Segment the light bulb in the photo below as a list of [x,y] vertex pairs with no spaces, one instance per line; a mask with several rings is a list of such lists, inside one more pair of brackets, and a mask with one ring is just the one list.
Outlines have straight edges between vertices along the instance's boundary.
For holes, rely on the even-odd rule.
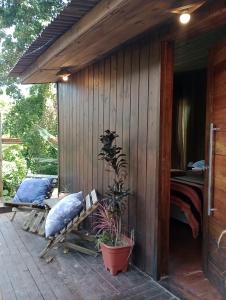
[[63,75],[62,78],[63,81],[67,82],[68,81],[68,77],[70,76],[66,75]]
[[190,20],[191,17],[189,13],[182,13],[179,18],[180,22],[180,23],[184,24],[188,24]]

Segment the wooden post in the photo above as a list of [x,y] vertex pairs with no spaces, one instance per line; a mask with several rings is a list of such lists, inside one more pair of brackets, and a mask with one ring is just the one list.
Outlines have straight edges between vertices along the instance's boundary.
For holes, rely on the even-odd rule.
[[0,114],[0,198],[3,197],[3,185],[2,170],[2,125],[1,116],[1,112]]

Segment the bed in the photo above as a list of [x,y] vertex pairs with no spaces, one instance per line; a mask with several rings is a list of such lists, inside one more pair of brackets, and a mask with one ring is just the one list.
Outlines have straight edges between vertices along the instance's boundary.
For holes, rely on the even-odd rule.
[[192,174],[190,171],[183,176],[176,176],[171,178],[171,217],[180,221],[188,224],[191,228],[193,237],[197,238],[201,231],[202,220],[203,198],[203,175]]

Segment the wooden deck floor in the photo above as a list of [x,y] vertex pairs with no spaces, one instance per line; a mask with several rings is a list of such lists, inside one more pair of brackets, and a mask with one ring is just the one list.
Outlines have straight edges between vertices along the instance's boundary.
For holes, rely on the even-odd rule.
[[38,254],[46,243],[44,239],[36,235],[26,232],[21,229],[22,215],[18,215],[12,224],[6,215],[0,215],[0,299],[5,300],[18,299],[25,300],[29,299],[33,300],[46,299],[51,300],[55,299],[64,300],[111,300],[128,299],[136,300],[151,299],[155,300],[178,299],[169,293],[150,278],[144,275],[133,268],[131,268],[129,272],[121,274],[115,277],[111,276],[104,268],[100,257],[96,258],[73,252],[66,254],[60,248],[52,250],[52,254],[57,254],[52,262],[47,264],[45,260],[38,259]]
[[192,236],[189,226],[178,221],[171,221],[170,252],[169,276],[161,281],[162,285],[179,296],[181,299],[190,300],[222,300],[224,299],[219,292],[210,282],[205,276],[202,267],[202,242],[201,237],[194,239]]

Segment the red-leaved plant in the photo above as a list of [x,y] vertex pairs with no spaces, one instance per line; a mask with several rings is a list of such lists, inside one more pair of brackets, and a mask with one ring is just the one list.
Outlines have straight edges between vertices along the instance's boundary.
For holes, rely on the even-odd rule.
[[96,214],[97,222],[96,220],[94,224],[95,224],[94,228],[97,232],[98,240],[99,243],[102,242],[111,246],[115,246],[119,244],[120,240],[121,232],[121,217],[115,214],[113,214],[109,208],[109,206],[107,203],[99,204],[99,208]]

